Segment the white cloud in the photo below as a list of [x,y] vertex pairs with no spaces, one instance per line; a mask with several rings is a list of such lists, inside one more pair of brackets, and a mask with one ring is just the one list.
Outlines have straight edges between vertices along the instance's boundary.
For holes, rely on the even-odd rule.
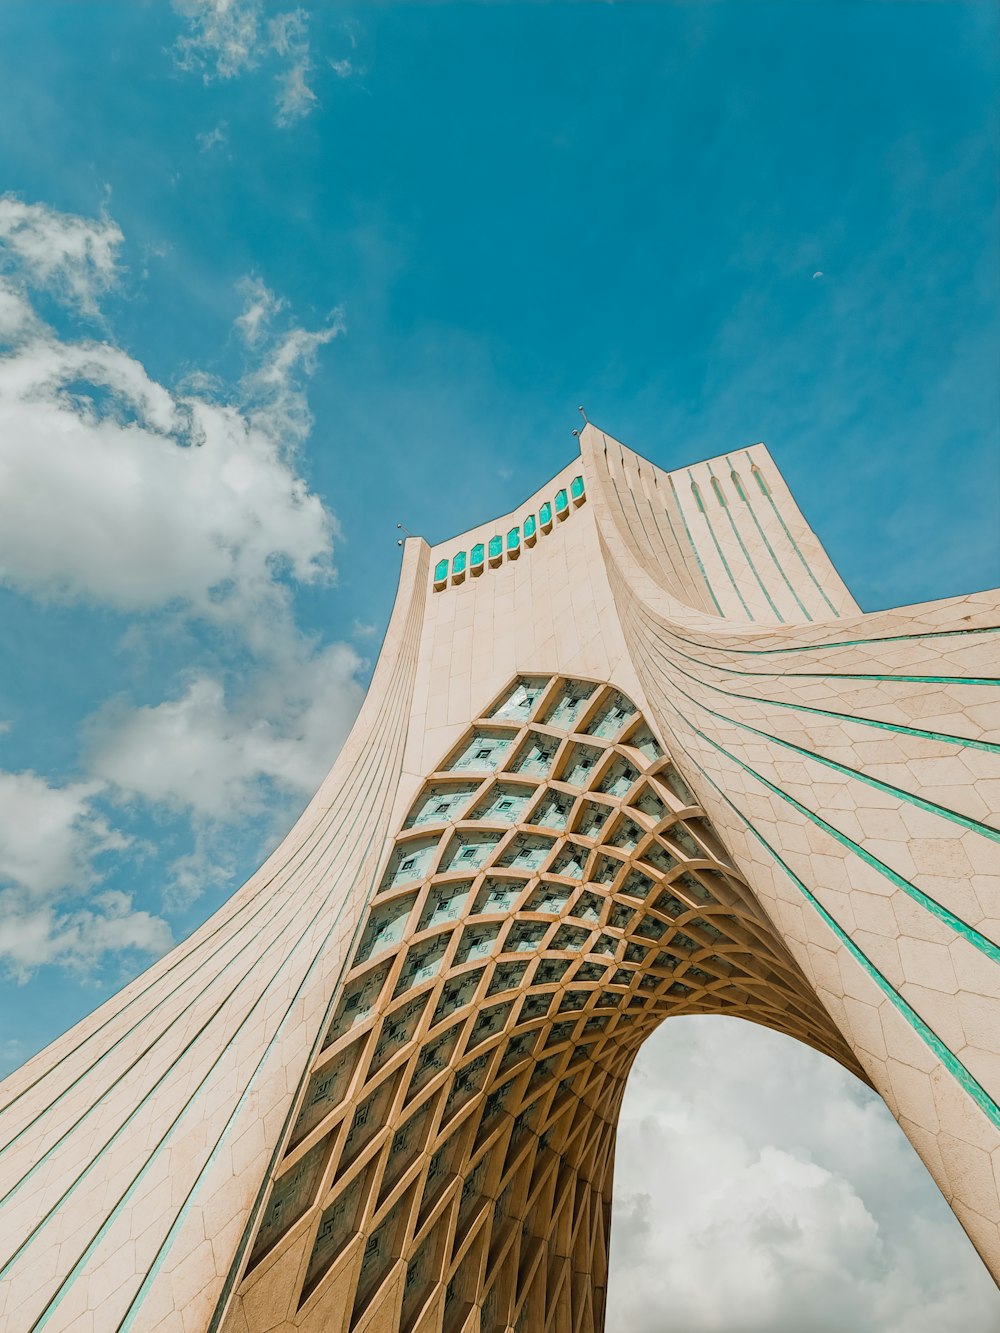
[[354,66],[352,61],[348,58],[344,58],[339,60],[330,60],[329,65],[338,78],[344,79],[349,78],[354,71]]
[[0,278],[0,344],[12,342],[39,333],[43,327],[26,297],[4,280]]
[[[189,819],[195,848],[176,862],[168,905],[182,905],[230,872],[232,833],[258,814],[268,793],[281,819],[317,785],[352,721],[362,694],[355,676],[361,661],[349,645],[322,645],[301,634],[293,615],[294,586],[332,578],[331,547],[337,520],[301,477],[296,456],[313,423],[303,388],[320,352],[344,327],[339,311],[319,330],[273,326],[287,306],[256,277],[239,284],[245,305],[236,325],[251,353],[251,366],[227,403],[217,380],[195,371],[178,390],[152,380],[138,360],[107,343],[62,340],[38,319],[27,296],[34,269],[26,263],[0,286],[0,368],[0,581],[38,600],[99,604],[144,617],[132,622],[121,643],[131,653],[168,631],[201,655],[165,702],[139,707],[121,698],[104,707],[88,725],[89,780],[54,788],[32,774],[10,776],[0,791],[13,820],[0,831],[6,918],[0,948],[22,971],[52,959],[73,963],[114,947],[161,947],[164,923],[110,898],[59,906],[68,892],[94,891],[96,858],[123,845],[92,804],[99,797]],[[226,631],[206,642],[205,626]]]
[[230,700],[219,679],[202,674],[192,678],[181,696],[150,707],[133,707],[118,700],[107,706],[89,724],[92,771],[128,796],[139,795],[150,801],[199,818],[229,823],[260,812],[266,793],[262,780],[300,799],[313,793],[352,723],[363,693],[355,678],[361,662],[350,647],[341,643],[313,652],[300,639],[255,681],[252,691]]
[[286,71],[279,77],[279,89],[276,102],[276,121],[279,126],[286,127],[309,115],[318,103],[317,95],[307,82],[312,68],[311,64],[306,58],[300,58]]
[[228,125],[226,121],[220,121],[212,130],[196,134],[196,140],[202,153],[210,152],[214,147],[226,144],[229,138]]
[[276,15],[269,23],[268,32],[272,49],[280,55],[300,55],[308,47],[307,26],[307,17],[302,8]]
[[318,331],[291,328],[269,340],[266,324],[284,305],[256,279],[243,291],[249,302],[240,319],[241,330],[260,355],[240,387],[241,406],[221,401],[209,381],[190,377],[185,391],[172,391],[152,379],[137,360],[107,343],[62,341],[40,323],[23,290],[40,266],[32,257],[17,286],[0,287],[0,329],[10,349],[0,357],[0,581],[38,598],[101,602],[130,612],[177,604],[204,616],[254,626],[261,607],[280,604],[287,598],[279,571],[305,583],[328,578],[335,520],[296,469],[293,450],[312,425],[302,383],[315,367],[317,350],[343,330],[339,311]]
[[734,1018],[671,1019],[647,1044],[630,1079],[622,1112],[617,1154],[608,1305],[608,1333],[662,1333],[666,1327],[685,1333],[844,1333],[935,1333],[942,1328],[988,1328],[998,1312],[994,1286],[935,1186],[881,1101],[833,1062],[791,1041]]
[[0,266],[7,270],[15,269],[25,281],[49,291],[91,317],[98,313],[98,298],[118,281],[118,253],[124,237],[117,224],[107,216],[96,220],[61,212],[41,204],[28,204],[10,194],[0,196]]
[[172,933],[166,921],[144,910],[134,908],[131,895],[111,890],[93,895],[86,904],[69,910],[58,911],[52,904],[36,905],[9,891],[0,891],[0,957],[9,975],[22,984],[42,965],[58,965],[87,978],[111,956],[132,950],[148,959],[160,956],[172,946]]
[[289,445],[304,439],[312,428],[313,420],[301,383],[301,377],[311,375],[315,369],[317,351],[342,333],[345,328],[342,309],[332,311],[324,328],[314,331],[294,327],[275,340],[270,353],[240,384],[249,423],[273,440]]
[[200,69],[207,83],[212,77],[229,78],[256,66],[260,57],[260,0],[175,0],[175,9],[188,21],[188,32],[177,39],[175,52],[178,63],[184,70]]
[[122,850],[128,843],[120,834],[114,833],[92,807],[92,801],[101,789],[101,782],[78,782],[55,788],[34,772],[0,772],[0,883],[12,884],[37,898],[44,898],[71,884],[93,882],[92,858],[102,852]]
[[0,960],[11,975],[23,982],[41,964],[58,963],[82,972],[90,971],[109,953],[130,949],[158,956],[172,943],[169,927],[162,919],[133,908],[130,896],[109,890],[79,899],[101,876],[94,859],[129,848],[129,840],[111,827],[93,803],[105,784],[92,781],[53,786],[33,772],[0,772]]
[[285,307],[286,303],[283,299],[279,298],[255,275],[250,275],[241,280],[237,288],[245,303],[243,310],[236,320],[236,326],[247,344],[254,346],[260,343],[270,324],[271,319]]
[[135,706],[125,699],[112,700],[86,724],[90,770],[110,786],[115,799],[132,807],[138,797],[153,807],[188,818],[194,833],[194,849],[173,863],[164,901],[171,910],[187,906],[209,889],[226,884],[241,853],[245,860],[248,838],[255,846],[278,837],[322,780],[354,720],[364,692],[356,677],[361,661],[346,643],[319,648],[288,629],[279,635],[272,663],[253,677],[250,688],[230,698],[217,676],[195,674],[178,697],[150,706]]
[[201,70],[205,83],[217,78],[227,79],[253,70],[266,61],[276,61],[284,67],[278,72],[275,119],[278,126],[287,127],[309,115],[318,104],[318,97],[308,81],[313,70],[308,32],[308,14],[301,8],[280,13],[265,22],[260,0],[175,0],[175,9],[187,20],[187,31],[178,38],[174,50],[176,61],[183,70]]

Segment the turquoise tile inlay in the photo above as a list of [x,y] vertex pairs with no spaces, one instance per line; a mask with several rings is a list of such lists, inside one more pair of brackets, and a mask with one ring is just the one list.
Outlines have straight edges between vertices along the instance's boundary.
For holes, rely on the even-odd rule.
[[760,470],[747,453],[746,457],[751,463],[751,471],[756,480],[759,489],[767,499],[786,536],[812,582],[835,617],[840,614],[819,582],[816,576],[788,528],[782,515],[776,504],[769,487]]
[[446,581],[448,572],[448,563],[447,559],[442,559],[435,565],[434,576],[434,583],[442,583]]
[[502,539],[500,535],[494,535],[489,542],[489,559],[495,559],[500,558],[502,554]]
[[741,820],[751,834],[770,855],[794,884],[837,938],[945,1066],[951,1074],[994,1124],[1000,1126],[1000,1108],[965,1066],[916,1012],[839,924],[756,828],[746,814],[731,801],[705,770],[696,761],[692,761],[719,796]]
[[722,610],[709,579],[699,552],[692,535],[672,477],[668,474],[667,479],[669,483],[675,506],[680,517],[690,546],[700,572],[718,614],[722,616]]
[[467,555],[465,551],[460,551],[453,557],[452,566],[452,571],[453,575],[458,575],[465,572],[467,561]]
[[[682,668],[673,659],[663,658],[661,653],[661,660],[669,662],[671,668],[704,688],[742,702],[752,702],[783,709],[803,712],[928,740],[983,750],[990,753],[1000,754],[1000,744],[962,736],[917,728],[860,715],[845,713],[793,702],[737,693],[703,680]],[[680,653],[673,645],[667,645],[672,652]],[[685,660],[698,660],[681,653]]]
[[568,497],[566,489],[560,489],[557,493],[555,499],[555,505],[557,514],[563,514],[567,512],[568,508]]
[[485,548],[483,543],[478,543],[473,546],[471,553],[471,569],[481,568],[484,564],[485,552]]
[[670,705],[676,715],[693,733],[768,789],[882,875],[898,888],[995,962],[1000,962],[1000,948],[933,898],[837,829],[786,791],[770,781],[754,768],[740,759],[715,740],[702,731],[674,705]]
[[515,552],[519,550],[520,546],[520,528],[515,526],[507,533],[507,548],[508,552]]
[[543,528],[551,525],[552,521],[552,507],[550,502],[545,502],[540,506],[539,515],[539,520]]
[[572,479],[570,490],[573,500],[581,499],[585,493],[585,486],[583,476],[577,476]]
[[526,540],[530,540],[536,536],[537,524],[535,516],[533,514],[526,517],[524,521],[524,536]]

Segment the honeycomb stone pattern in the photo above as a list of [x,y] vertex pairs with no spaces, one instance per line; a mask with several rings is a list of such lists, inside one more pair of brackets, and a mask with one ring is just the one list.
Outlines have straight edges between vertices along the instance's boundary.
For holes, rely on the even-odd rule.
[[289,1246],[302,1250],[291,1306],[274,1325],[313,1327],[310,1311],[337,1284],[339,1327],[324,1302],[323,1328],[499,1333],[510,1328],[578,1333],[602,1329],[615,1129],[627,1073],[643,1040],[671,1014],[730,1013],[794,1035],[865,1077],[740,877],[694,797],[630,699],[612,686],[560,677],[518,678],[471,727],[414,801],[359,928],[356,947],[302,1090],[283,1156],[277,1165],[240,1290],[244,1310],[254,1310],[254,1288]]

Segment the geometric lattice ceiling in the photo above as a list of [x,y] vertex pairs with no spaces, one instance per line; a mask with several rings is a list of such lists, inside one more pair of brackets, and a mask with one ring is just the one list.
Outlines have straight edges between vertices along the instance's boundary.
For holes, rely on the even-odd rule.
[[273,1175],[245,1274],[224,1328],[268,1327],[501,1333],[509,1329],[577,1333],[602,1328],[615,1129],[626,1076],[643,1039],[669,1014],[730,1013],[791,1034],[864,1075],[747,889],[694,797],[629,698],[610,686],[553,676],[513,681],[427,780],[392,849],[380,886],[360,922],[352,959],[300,1094],[297,1115]]

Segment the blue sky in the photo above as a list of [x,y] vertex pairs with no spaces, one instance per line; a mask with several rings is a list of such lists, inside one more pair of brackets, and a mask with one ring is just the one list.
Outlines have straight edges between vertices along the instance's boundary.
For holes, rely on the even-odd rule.
[[0,75],[8,128],[0,150],[0,732],[0,1056],[8,1067],[50,1040],[220,904],[282,834],[335,754],[362,694],[395,591],[397,521],[435,542],[512,506],[571,458],[577,402],[608,431],[666,468],[762,439],[865,610],[984,588],[1000,582],[998,426],[998,10],[987,3],[463,4],[287,7],[256,0],[131,5],[37,2],[0,9]]

